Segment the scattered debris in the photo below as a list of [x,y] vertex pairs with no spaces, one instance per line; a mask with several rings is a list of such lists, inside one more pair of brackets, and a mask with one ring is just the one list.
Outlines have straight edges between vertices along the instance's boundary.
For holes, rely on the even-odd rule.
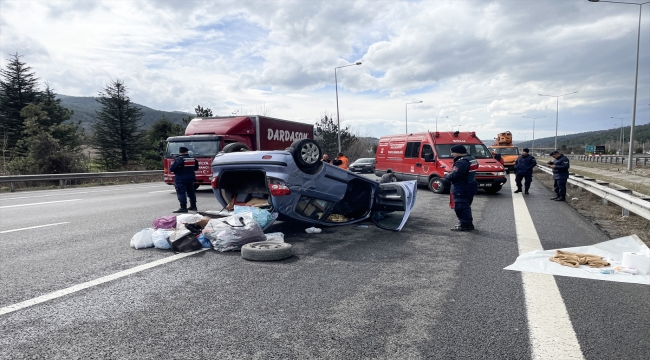
[[305,232],[310,233],[321,233],[322,231],[322,229],[314,227],[312,227],[305,229]]

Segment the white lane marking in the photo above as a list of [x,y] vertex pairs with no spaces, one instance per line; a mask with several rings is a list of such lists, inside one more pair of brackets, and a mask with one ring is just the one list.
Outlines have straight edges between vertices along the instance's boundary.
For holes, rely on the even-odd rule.
[[0,231],[0,234],[13,232],[18,231],[33,229],[38,228],[53,226],[65,224],[67,224],[70,222],[62,222],[58,223],[55,223],[51,224],[41,225],[29,227],[24,228]]
[[[584,359],[577,337],[567,312],[566,307],[556,283],[553,275],[522,272],[522,279],[525,296],[532,359]],[[522,194],[512,194],[515,223],[519,254],[543,249],[533,222]],[[515,175],[510,174],[510,180],[511,190],[515,190]]]
[[143,188],[156,188],[161,186],[159,185],[157,186],[135,187],[122,187],[114,189],[110,189],[98,190],[82,192],[62,192],[54,194],[42,194],[31,196],[14,197],[10,197],[0,196],[0,200],[14,200],[21,199],[36,198],[58,196],[62,196],[82,194],[96,193],[107,192],[111,192],[125,190],[134,190],[132,189],[140,190]]
[[0,206],[0,209],[27,206],[40,205],[56,203],[67,202],[77,201],[81,201],[83,199],[71,199],[67,200],[63,200],[46,202],[34,203],[24,204],[12,205],[4,206]]
[[147,193],[153,193],[168,192],[175,192],[175,190],[173,189],[168,189],[168,190],[152,191]]
[[133,274],[139,272],[196,254],[210,249],[208,248],[203,249],[188,253],[184,253],[171,256],[149,263],[145,264],[126,270],[73,286],[15,304],[0,308],[0,316],[9,313],[51,300],[79,291]]

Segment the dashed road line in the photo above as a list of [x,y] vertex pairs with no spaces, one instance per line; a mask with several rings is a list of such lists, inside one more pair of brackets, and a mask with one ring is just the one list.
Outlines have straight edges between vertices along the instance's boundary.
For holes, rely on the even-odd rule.
[[60,225],[64,224],[68,224],[70,222],[61,222],[59,223],[47,224],[43,225],[33,226],[24,228],[1,231],[0,230],[0,234],[7,233],[9,233],[19,231],[32,229],[46,227]]
[[63,200],[46,202],[33,203],[25,204],[21,204],[4,206],[0,206],[0,209],[8,208],[21,207],[25,206],[42,205],[55,203],[68,202],[76,201],[80,201],[83,199],[71,199],[67,200]]
[[208,248],[203,249],[188,253],[184,253],[171,256],[149,263],[145,264],[129,269],[120,272],[83,283],[28,300],[1,308],[0,309],[0,316],[6,314],[55,299],[64,296],[95,286],[114,280],[139,272],[174,261],[208,250],[210,249]]
[[[553,275],[522,272],[522,279],[525,297],[532,359],[585,359],[582,352],[563,300]],[[532,219],[524,199],[524,194],[512,194],[517,240],[520,255],[531,251],[543,249]],[[510,174],[510,190],[516,189],[514,182],[515,176]]]

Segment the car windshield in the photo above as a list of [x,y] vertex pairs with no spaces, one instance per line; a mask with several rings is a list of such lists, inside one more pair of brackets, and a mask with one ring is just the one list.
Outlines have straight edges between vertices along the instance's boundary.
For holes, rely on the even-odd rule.
[[187,140],[189,141],[168,142],[166,151],[164,156],[170,156],[179,155],[179,147],[184,147],[188,148],[190,155],[195,156],[210,157],[214,157],[220,150],[220,140],[203,140],[199,141],[195,140]]
[[358,164],[366,163],[370,164],[375,159],[371,158],[362,158],[357,160],[353,163]]
[[519,150],[517,147],[513,147],[511,148],[490,148],[490,150],[502,155],[519,155]]
[[[492,158],[491,153],[485,145],[481,144],[462,144],[467,150],[469,155],[471,155],[477,159],[483,159]],[[451,147],[458,144],[437,144],[435,146],[438,157],[443,159],[448,158],[452,158],[451,151],[450,152]]]

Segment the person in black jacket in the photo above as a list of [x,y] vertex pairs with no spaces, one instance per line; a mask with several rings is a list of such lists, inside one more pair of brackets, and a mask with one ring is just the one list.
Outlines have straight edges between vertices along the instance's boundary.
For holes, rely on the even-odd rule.
[[552,200],[559,201],[566,201],[566,184],[569,177],[569,167],[570,169],[569,159],[558,151],[555,150],[548,154],[554,158],[554,160],[547,162],[553,170],[554,188],[555,194],[556,192],[556,197],[550,199]]
[[[198,170],[199,165],[196,159],[189,155],[189,150],[185,147],[179,147],[179,155],[175,160],[170,167],[170,171],[175,174],[175,188],[180,205],[180,208],[173,213],[187,213],[188,210],[197,211],[196,202],[196,196],[194,187],[194,183],[196,180],[195,171]],[[187,196],[190,200],[190,208],[187,207]]]
[[451,154],[454,158],[454,163],[451,171],[444,176],[446,180],[451,181],[451,194],[455,211],[460,223],[450,230],[455,231],[470,231],[474,230],[473,220],[471,210],[474,195],[478,192],[478,184],[475,180],[475,174],[478,167],[478,163],[474,157],[467,154],[466,148],[462,145],[455,145],[450,148]]
[[532,182],[532,177],[533,169],[537,166],[536,159],[531,155],[529,155],[529,148],[524,148],[521,155],[517,159],[515,162],[514,168],[516,176],[515,181],[517,188],[516,193],[522,193],[522,179],[525,179],[524,184],[524,194],[529,194],[529,189]]

